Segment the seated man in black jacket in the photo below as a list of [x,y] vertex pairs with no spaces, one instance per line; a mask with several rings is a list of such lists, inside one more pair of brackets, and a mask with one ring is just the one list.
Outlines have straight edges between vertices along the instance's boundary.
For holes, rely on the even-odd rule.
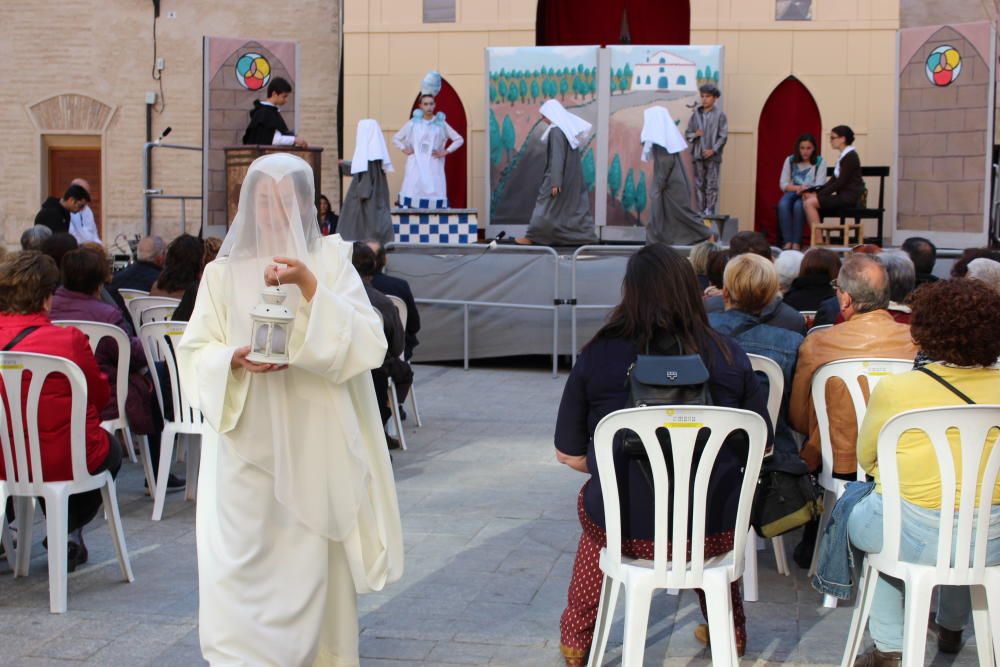
[[[396,386],[398,401],[402,404],[408,394],[413,378],[413,374],[409,364],[399,358],[404,348],[404,333],[401,321],[394,305],[387,297],[371,284],[376,272],[376,255],[365,243],[355,242],[352,259],[353,265],[361,277],[370,301],[382,317],[384,333],[388,344],[386,356],[383,366],[371,371],[383,426],[387,423],[391,415],[389,404],[388,381],[390,376]],[[386,434],[387,444],[390,449],[396,449],[401,446],[398,440]]]
[[90,202],[90,196],[86,189],[78,185],[71,185],[60,199],[51,195],[44,201],[40,210],[37,214],[34,221],[34,225],[42,225],[51,229],[53,233],[69,233],[71,214],[78,212]]
[[405,329],[406,338],[405,343],[404,358],[408,361],[412,358],[413,350],[419,343],[416,335],[421,327],[419,313],[410,286],[406,280],[383,273],[387,263],[386,251],[379,241],[369,240],[366,244],[375,252],[377,263],[377,272],[372,281],[372,285],[385,295],[398,297],[403,300],[406,305],[407,315]]

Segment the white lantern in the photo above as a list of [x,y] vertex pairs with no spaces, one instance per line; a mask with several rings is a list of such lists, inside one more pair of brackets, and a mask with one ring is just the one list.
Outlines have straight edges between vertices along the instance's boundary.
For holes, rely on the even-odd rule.
[[289,363],[288,348],[291,324],[296,317],[283,303],[288,295],[278,286],[265,288],[261,293],[262,301],[255,306],[251,312],[252,328],[251,351],[246,358],[252,362],[266,364],[285,364]]

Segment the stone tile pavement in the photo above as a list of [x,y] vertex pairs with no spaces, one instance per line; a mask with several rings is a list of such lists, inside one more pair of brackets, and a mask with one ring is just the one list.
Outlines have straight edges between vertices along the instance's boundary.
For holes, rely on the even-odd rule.
[[[416,371],[424,428],[406,427],[410,450],[394,454],[407,555],[404,579],[383,592],[360,598],[362,664],[366,667],[408,667],[449,664],[560,667],[558,625],[579,534],[574,498],[585,477],[554,462],[551,435],[565,374],[554,380],[543,368],[480,368],[467,372],[451,366],[417,366]],[[203,664],[198,646],[194,505],[178,494],[170,495],[162,522],[153,523],[139,467],[126,464],[119,479],[119,496],[136,582],[122,584],[105,525],[96,521],[86,533],[91,562],[70,576],[67,614],[49,615],[45,556],[37,533],[31,576],[14,580],[4,560],[0,562],[0,666],[21,667],[189,667]],[[749,644],[744,664],[839,665],[851,609],[824,610],[800,570],[791,577],[777,576],[771,553],[760,552],[761,602],[747,604]],[[708,665],[711,655],[692,638],[693,627],[702,620],[694,594],[659,595],[653,600],[646,656],[646,665]],[[927,657],[936,665],[973,665],[977,660],[971,644],[957,657],[938,655],[930,642]],[[606,664],[618,664],[622,631],[620,610]]]

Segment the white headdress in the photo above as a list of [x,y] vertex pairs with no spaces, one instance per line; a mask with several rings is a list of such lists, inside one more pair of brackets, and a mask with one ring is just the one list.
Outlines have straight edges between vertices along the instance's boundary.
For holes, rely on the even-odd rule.
[[436,97],[440,92],[442,85],[442,77],[439,72],[432,70],[425,75],[421,82],[421,95],[430,95]]
[[355,149],[351,163],[351,174],[363,173],[368,170],[368,163],[372,161],[381,160],[383,169],[386,173],[395,171],[381,129],[376,119],[364,119],[358,122]]
[[553,125],[558,127],[566,137],[572,149],[576,150],[592,129],[592,125],[582,118],[568,111],[555,98],[543,103],[539,113],[551,121],[551,125],[546,129],[541,138],[542,142],[546,141]]
[[673,155],[687,149],[688,145],[666,107],[654,106],[644,109],[644,123],[640,139],[643,146],[642,161],[648,161],[654,144],[661,146]]

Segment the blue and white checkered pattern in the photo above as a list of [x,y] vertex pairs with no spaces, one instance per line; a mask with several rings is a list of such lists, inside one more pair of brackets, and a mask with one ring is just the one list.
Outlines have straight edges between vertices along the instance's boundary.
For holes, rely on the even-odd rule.
[[393,214],[393,223],[396,243],[449,244],[471,244],[477,242],[477,216],[467,213],[439,214],[427,213],[411,214],[399,212]]
[[401,197],[401,206],[406,208],[421,209],[445,209],[449,208],[447,199],[435,199],[433,200],[424,198],[418,199],[407,197]]

